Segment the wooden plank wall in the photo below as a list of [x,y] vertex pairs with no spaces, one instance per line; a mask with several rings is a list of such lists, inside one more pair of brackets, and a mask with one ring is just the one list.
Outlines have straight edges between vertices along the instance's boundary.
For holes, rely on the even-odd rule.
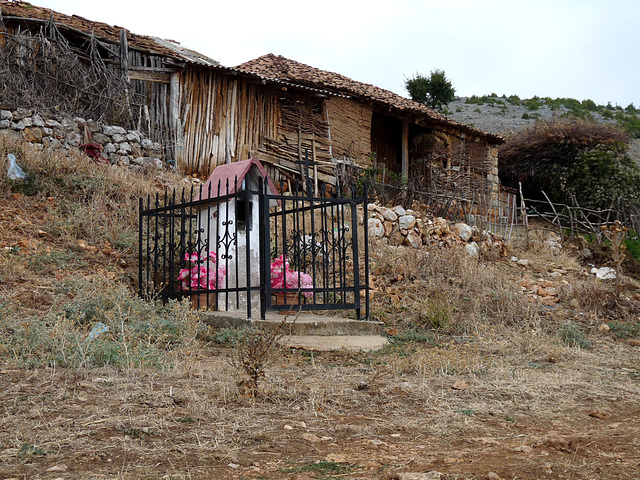
[[[151,140],[162,143],[168,150],[167,154],[171,157],[173,151],[171,125],[169,105],[170,99],[168,82],[159,78],[151,80],[131,80],[131,89],[133,94],[132,111],[134,126],[148,136]],[[160,71],[164,68],[163,57],[144,53],[137,50],[130,49],[128,53],[129,69],[134,70],[138,67]]]
[[186,173],[199,173],[206,176],[218,165],[249,158],[253,152],[257,150],[264,138],[276,136],[279,119],[279,111],[276,92],[272,89],[236,76],[198,68],[188,68],[182,76],[182,86],[180,114],[183,123],[184,135],[182,153],[177,159],[180,169]]

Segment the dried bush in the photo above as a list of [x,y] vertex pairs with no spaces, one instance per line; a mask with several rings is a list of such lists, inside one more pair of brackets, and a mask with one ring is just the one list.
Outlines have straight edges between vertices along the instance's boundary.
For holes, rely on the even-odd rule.
[[263,326],[243,330],[230,340],[235,350],[231,362],[246,375],[237,383],[240,388],[249,397],[258,397],[261,391],[260,381],[265,377],[265,370],[273,354],[274,348],[283,335],[283,329],[287,322],[287,315],[280,323],[271,328]]
[[85,51],[80,51],[77,46],[70,45],[61,35],[56,38],[46,37],[42,32],[33,35],[25,31],[15,35],[4,33],[5,43],[0,51],[0,82],[3,86],[2,95],[2,106],[12,108],[18,106],[73,116],[80,116],[125,125],[131,121],[130,97],[126,81],[116,69],[108,67],[102,58],[94,41],[89,43]]
[[[624,179],[634,172],[636,176],[640,175],[625,155],[630,138],[628,134],[618,127],[575,118],[552,121],[539,121],[532,127],[525,129],[513,136],[499,149],[500,167],[500,179],[505,186],[516,188],[521,181],[524,193],[529,198],[539,198],[541,190],[547,191],[553,201],[571,204],[573,195],[577,196],[581,207],[608,207],[611,200],[623,196],[629,197],[628,186],[633,184],[631,180],[620,185],[620,179]],[[599,186],[599,182],[605,182],[608,186],[606,190],[607,198],[593,197],[591,190]],[[614,177],[611,182],[607,182],[608,177]],[[607,173],[604,179],[603,172]]]

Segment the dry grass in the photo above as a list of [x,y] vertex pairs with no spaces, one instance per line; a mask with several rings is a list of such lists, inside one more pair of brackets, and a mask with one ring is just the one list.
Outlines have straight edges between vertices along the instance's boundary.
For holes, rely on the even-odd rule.
[[[580,275],[581,266],[569,250],[550,251],[542,241],[527,252],[512,250],[520,258],[528,258],[532,264],[526,268],[503,259],[474,259],[457,249],[416,250],[379,244],[372,244],[373,315],[398,331],[394,343],[377,353],[312,353],[280,348],[270,350],[260,378],[260,396],[248,396],[242,386],[243,370],[234,365],[237,349],[212,343],[216,333],[201,325],[183,304],[164,306],[139,300],[130,289],[128,269],[135,268],[135,237],[138,198],[176,180],[97,166],[79,155],[29,151],[24,146],[0,144],[0,155],[17,150],[22,167],[35,176],[36,191],[20,193],[22,187],[0,182],[0,197],[6,207],[0,216],[0,274],[5,280],[0,288],[0,407],[5,413],[0,421],[0,462],[3,477],[54,478],[207,478],[272,479],[349,478],[396,479],[401,472],[441,471],[446,479],[516,478],[634,478],[640,458],[637,348],[611,333],[599,333],[596,326],[611,319],[605,300],[611,298],[611,286]],[[521,291],[518,282],[524,278],[558,283],[558,301],[551,308]],[[566,322],[574,322],[592,343],[589,349],[567,346],[557,333]],[[630,325],[635,285],[629,281],[616,314]],[[99,320],[110,329],[89,342],[87,337]],[[98,248],[94,252],[78,247],[78,239]],[[552,266],[565,271],[559,279],[550,276]],[[569,305],[578,297],[580,309]]]

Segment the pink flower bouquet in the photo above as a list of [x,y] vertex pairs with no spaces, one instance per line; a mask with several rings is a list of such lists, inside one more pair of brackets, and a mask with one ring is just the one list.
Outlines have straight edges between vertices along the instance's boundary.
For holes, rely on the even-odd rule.
[[177,279],[181,282],[180,286],[181,290],[215,290],[224,286],[224,281],[227,272],[224,266],[216,266],[217,259],[215,252],[208,252],[207,255],[201,257],[198,253],[185,253],[185,261],[192,262],[192,267],[180,269]]
[[298,271],[294,271],[290,269],[288,261],[284,255],[281,256],[272,261],[270,269],[271,273],[271,288],[276,289],[290,289],[295,291],[302,290],[302,294],[308,298],[313,297],[313,292],[304,290],[313,288],[313,281],[311,276],[307,274]]

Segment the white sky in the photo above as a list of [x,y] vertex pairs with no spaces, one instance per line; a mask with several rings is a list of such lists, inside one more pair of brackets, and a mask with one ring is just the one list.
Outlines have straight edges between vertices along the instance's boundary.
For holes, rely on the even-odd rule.
[[234,66],[267,53],[279,54],[315,67],[340,73],[356,80],[377,85],[405,96],[404,79],[417,71],[427,76],[432,69],[443,69],[456,88],[456,95],[514,94],[526,99],[534,96],[567,97],[626,107],[630,102],[640,108],[640,66],[638,49],[640,26],[640,0],[325,0],[314,2],[286,0],[185,0],[172,2],[165,0],[33,0],[32,4],[126,28],[134,33],[173,39],[228,66]]

